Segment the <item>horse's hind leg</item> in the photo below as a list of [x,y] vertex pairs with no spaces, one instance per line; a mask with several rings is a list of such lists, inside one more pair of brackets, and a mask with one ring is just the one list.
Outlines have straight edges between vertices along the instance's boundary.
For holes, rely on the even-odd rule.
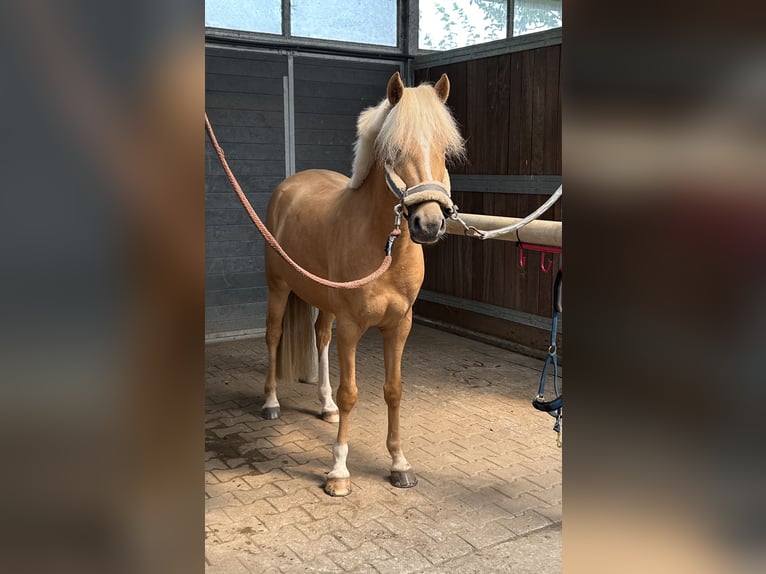
[[411,309],[406,316],[394,327],[389,329],[381,329],[384,340],[384,351],[385,373],[384,395],[388,410],[388,424],[387,447],[392,458],[392,463],[390,481],[393,486],[401,488],[408,488],[417,485],[417,479],[414,471],[404,455],[401,445],[399,419],[400,421],[400,405],[402,392],[401,371],[401,361],[405,343],[411,328]]
[[329,372],[329,355],[328,353],[329,345],[332,335],[332,324],[335,317],[331,314],[320,310],[315,324],[316,338],[316,342],[319,359],[319,373],[318,394],[321,405],[321,415],[323,419],[328,422],[339,422],[339,413],[337,405],[333,400]]
[[277,358],[279,344],[282,334],[282,322],[290,289],[284,284],[269,285],[268,300],[268,313],[266,329],[266,339],[268,350],[268,371],[264,391],[266,399],[262,409],[262,416],[266,419],[272,420],[280,417],[280,407],[277,397]]

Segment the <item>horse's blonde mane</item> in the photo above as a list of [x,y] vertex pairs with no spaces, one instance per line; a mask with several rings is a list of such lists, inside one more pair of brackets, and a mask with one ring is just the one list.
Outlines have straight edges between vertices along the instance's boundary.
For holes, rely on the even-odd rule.
[[395,159],[409,156],[413,150],[420,150],[426,144],[443,149],[447,158],[461,158],[464,154],[464,141],[451,114],[430,84],[422,84],[418,87],[404,89],[401,99],[393,108],[386,98],[377,106],[368,108],[361,113],[357,122],[357,137],[351,178],[348,187],[357,189],[365,180],[377,158],[381,162],[394,162]]

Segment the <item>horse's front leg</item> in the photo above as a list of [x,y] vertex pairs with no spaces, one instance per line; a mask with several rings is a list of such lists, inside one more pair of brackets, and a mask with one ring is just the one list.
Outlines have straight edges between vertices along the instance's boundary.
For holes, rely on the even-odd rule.
[[351,493],[350,474],[347,467],[349,415],[357,401],[358,393],[355,375],[355,355],[358,341],[362,334],[362,330],[352,322],[339,320],[337,322],[337,334],[340,381],[336,398],[339,411],[339,426],[336,441],[333,447],[334,464],[332,470],[328,473],[325,486],[325,492],[332,496],[345,496]]
[[384,395],[388,410],[388,424],[387,447],[392,458],[392,463],[390,481],[393,486],[401,488],[414,487],[417,483],[416,474],[402,452],[400,434],[400,405],[402,393],[401,368],[401,362],[405,343],[410,331],[412,322],[412,314],[411,309],[394,328],[381,329],[384,339],[385,382],[384,387]]

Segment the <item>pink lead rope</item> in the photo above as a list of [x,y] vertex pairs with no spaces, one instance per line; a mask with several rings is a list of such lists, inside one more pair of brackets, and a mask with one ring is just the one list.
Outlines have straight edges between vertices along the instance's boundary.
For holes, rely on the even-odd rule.
[[319,277],[301,267],[286,253],[266,227],[255,211],[245,195],[227,162],[223,150],[218,143],[206,113],[205,114],[205,124],[207,134],[217,154],[221,164],[230,182],[240,201],[251,219],[269,246],[278,254],[294,269],[302,275],[323,286],[340,289],[355,289],[373,282],[386,272],[390,266],[392,261],[391,251],[394,242],[401,232],[399,226],[399,217],[397,216],[394,229],[390,232],[386,250],[386,254],[378,269],[365,277],[356,280],[344,282],[338,282]]

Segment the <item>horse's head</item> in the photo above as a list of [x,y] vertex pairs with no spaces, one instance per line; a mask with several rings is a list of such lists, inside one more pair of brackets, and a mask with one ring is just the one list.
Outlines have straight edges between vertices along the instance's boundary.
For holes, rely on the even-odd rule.
[[463,151],[463,140],[445,103],[451,86],[445,73],[434,86],[424,84],[415,88],[405,88],[397,71],[389,80],[387,88],[387,100],[390,110],[382,126],[376,144],[384,162],[387,184],[394,193],[402,198],[411,238],[417,243],[433,244],[446,233],[446,220],[451,210],[450,183],[446,164],[448,156],[460,156]]

